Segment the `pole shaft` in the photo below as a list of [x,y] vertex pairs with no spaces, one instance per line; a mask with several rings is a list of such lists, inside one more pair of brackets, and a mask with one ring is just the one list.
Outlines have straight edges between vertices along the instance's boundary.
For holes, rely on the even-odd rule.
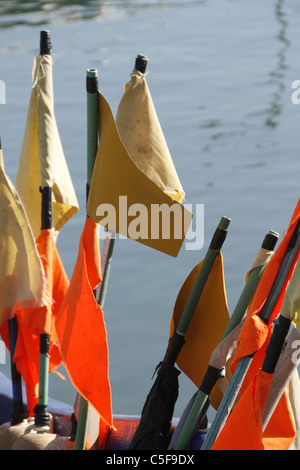
[[[174,447],[175,450],[182,450],[186,449],[192,433],[197,423],[203,409],[209,396],[209,394],[202,391],[200,386],[195,399],[192,405],[187,418],[183,426],[178,439]],[[260,266],[252,270],[234,311],[234,318],[231,317],[230,321],[224,333],[223,338],[237,325],[238,325],[242,318],[257,286],[263,271]]]
[[[273,310],[284,287],[284,285],[300,249],[300,220],[295,228],[288,247],[265,303],[259,316],[267,325],[271,317]],[[209,450],[213,444],[220,430],[225,423],[226,419],[230,412],[240,387],[239,382],[239,373],[242,374],[242,368],[245,372],[243,379],[251,363],[254,352],[253,354],[240,359],[233,376],[222,400],[214,420],[203,445],[203,450]]]
[[[86,73],[87,108],[87,199],[92,178],[94,165],[98,148],[98,95],[98,73],[97,69],[88,69]],[[84,450],[85,448],[88,423],[89,409],[90,406],[88,401],[84,397],[80,396],[78,419],[76,430],[75,445],[75,450]]]
[[11,425],[16,425],[23,421],[27,416],[27,412],[25,409],[23,402],[22,383],[22,379],[21,375],[17,369],[16,365],[13,361],[14,354],[18,333],[18,326],[17,319],[18,318],[14,317],[8,320],[10,350],[10,352],[11,379],[12,381],[13,407],[11,417]]
[[90,186],[91,181],[93,172],[94,164],[97,152],[98,146],[98,78],[98,73],[97,69],[88,69],[86,77],[87,103],[87,185]]
[[174,447],[174,450],[183,450],[187,449],[189,442],[191,438],[191,434],[195,427],[200,417],[202,410],[203,410],[208,399],[208,395],[199,390],[198,390],[197,394],[191,408],[186,420],[183,426],[177,441]]
[[[50,416],[47,409],[48,401],[49,379],[49,349],[50,335],[45,333],[40,335],[39,367],[39,388],[38,403],[35,409],[35,424],[37,431],[41,433],[46,432],[50,429],[49,425],[50,423]],[[40,188],[41,196],[41,230],[47,230],[52,228],[52,188],[46,186]],[[40,31],[40,55],[50,55],[52,48],[49,31]]]
[[194,284],[190,295],[181,316],[176,329],[177,333],[184,335],[189,325],[194,312],[211,270],[217,256],[226,237],[231,220],[226,217],[222,217],[212,240],[209,248],[204,259],[200,270]]
[[235,402],[244,379],[250,366],[252,360],[252,356],[248,356],[241,359],[238,364],[231,380],[228,387],[222,400],[222,407],[219,407],[213,423],[213,425],[210,429],[204,442],[201,450],[210,450],[214,442],[222,428]]
[[[208,367],[207,375],[209,378],[209,390],[206,390],[207,387],[202,387],[204,380],[197,393],[188,415],[174,448],[176,450],[182,450],[187,449],[187,446],[193,431],[199,419],[207,401],[211,390],[218,379],[218,370],[215,369],[211,372],[215,375],[211,378],[211,373]],[[240,323],[252,299],[258,285],[267,263],[254,267],[250,272],[245,285],[238,301],[222,337],[221,341]],[[272,252],[279,238],[278,233],[271,230],[265,235],[261,248]]]

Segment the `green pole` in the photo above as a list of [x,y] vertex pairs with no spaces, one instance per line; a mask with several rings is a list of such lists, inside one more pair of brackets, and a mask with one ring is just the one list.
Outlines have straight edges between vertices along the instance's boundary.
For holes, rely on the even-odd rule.
[[[101,306],[103,308],[105,300],[108,281],[110,271],[113,252],[115,243],[115,238],[113,233],[109,233],[106,240],[108,243],[108,248],[105,261],[104,260],[105,268],[103,271],[103,279],[98,290],[97,288],[95,294],[98,302]],[[133,71],[140,71],[141,73],[145,73],[148,61],[148,58],[142,54],[138,54],[135,60],[135,65]],[[87,172],[91,172],[89,167]]]
[[[210,450],[213,444],[224,424],[235,402],[244,379],[250,366],[255,352],[251,355],[241,358],[238,364],[231,380],[222,400],[211,427],[207,435],[201,450]],[[267,324],[270,318],[277,301],[286,281],[287,277],[300,250],[300,225],[298,223],[295,229],[293,237],[292,237],[285,255],[278,272],[267,299],[260,314],[260,318]]]
[[[227,326],[222,337],[223,340],[241,321],[245,312],[248,307],[253,296],[260,281],[262,275],[266,267],[266,263],[264,264],[253,268],[249,274],[247,281]],[[262,244],[261,248],[269,251],[273,251],[280,235],[277,232],[270,230],[266,235]]]
[[[86,77],[87,103],[87,184],[86,193],[88,197],[93,171],[96,156],[98,147],[98,118],[99,114],[98,109],[98,70],[93,68],[87,70]],[[78,421],[76,431],[75,450],[83,450],[85,447],[89,409],[89,404],[82,396],[80,399]],[[115,240],[114,235],[110,233],[109,238],[109,245],[106,259],[104,263],[103,278],[98,292],[97,288],[94,293],[97,301],[102,309],[104,305],[110,271]],[[138,54],[135,64],[135,69],[145,72],[148,59],[144,56]]]
[[87,102],[87,185],[89,190],[91,182],[95,160],[97,152],[98,146],[98,73],[97,69],[88,69],[86,73],[86,80]]
[[[177,380],[172,379],[172,375],[177,373],[174,365],[181,350],[184,344],[185,333],[189,325],[211,270],[226,238],[231,220],[223,215],[215,231],[206,254],[180,318],[177,326],[170,340],[163,360],[159,365],[157,369],[157,377],[146,399],[142,412],[141,419],[130,444],[128,450],[142,450],[152,448],[157,437],[151,442],[151,434],[157,436],[159,435],[164,438],[170,427],[174,407],[177,397]],[[160,413],[159,425],[155,424],[155,414]],[[165,408],[164,412],[161,411]]]
[[[202,386],[200,386],[191,407],[186,420],[183,425],[177,441],[174,447],[175,450],[181,450],[186,449],[190,440],[193,431],[209,398],[209,394],[216,382],[219,376],[219,371],[215,368],[209,367],[206,374],[209,378],[209,390],[202,390]],[[252,299],[262,275],[267,264],[265,263],[252,269],[238,301],[222,337],[221,341],[240,323]],[[279,235],[273,231],[269,231],[264,238],[261,248],[272,252],[278,239]]]
[[[88,69],[86,73],[87,108],[87,177],[86,198],[88,199],[89,190],[91,182],[96,155],[98,147],[98,70],[93,68],[94,69]],[[90,406],[88,401],[83,397],[81,395],[80,400],[77,427],[76,427],[75,450],[84,450],[85,448],[89,411]]]
[[[47,409],[48,401],[49,377],[49,334],[40,334],[39,367],[39,388],[38,403],[35,409],[35,428],[38,433],[44,433],[50,431],[50,416]],[[42,198],[41,221],[41,230],[52,228],[52,187],[41,187],[40,189]],[[40,55],[50,55],[52,48],[49,31],[40,31]]]
[[[108,245],[107,250],[108,251],[103,253],[104,257],[103,262],[102,272],[103,278],[100,284],[100,288],[96,295],[97,295],[97,301],[101,306],[103,310],[105,301],[108,282],[111,266],[113,252],[115,241],[114,234],[108,233],[105,241]],[[105,249],[105,245],[104,247],[103,249]]]
[[192,289],[191,293],[185,306],[177,326],[176,331],[179,335],[184,335],[186,332],[196,307],[216,258],[220,251],[222,245],[227,233],[231,220],[227,217],[223,216],[220,221],[217,229],[212,240]]

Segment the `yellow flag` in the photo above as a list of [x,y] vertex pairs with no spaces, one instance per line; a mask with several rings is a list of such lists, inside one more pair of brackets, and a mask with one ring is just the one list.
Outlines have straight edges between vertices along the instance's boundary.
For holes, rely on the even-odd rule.
[[116,124],[121,138],[129,154],[140,170],[146,174],[155,184],[174,199],[181,203],[184,197],[184,193],[175,168],[163,133],[161,127],[144,74],[136,70],[131,75],[131,81],[125,85],[125,91],[119,105],[116,117]]
[[110,230],[135,240],[145,245],[172,256],[177,256],[183,242],[192,219],[192,214],[181,204],[173,199],[152,181],[144,172],[140,170],[127,151],[120,137],[110,108],[104,97],[99,92],[99,144],[92,177],[87,207],[88,216]]
[[35,57],[33,71],[33,84],[30,99],[23,142],[15,184],[17,190],[21,198],[28,216],[35,238],[39,236],[41,225],[41,198],[40,187],[52,187],[52,224],[55,230],[59,231],[63,226],[78,210],[78,203],[64,155],[57,127],[54,109],[52,70],[52,59],[50,55],[40,55]]
[[30,307],[40,307],[52,302],[46,291],[45,276],[41,261],[37,251],[35,242],[24,208],[18,195],[13,185],[4,172],[2,154],[0,150],[0,159],[2,163],[0,167],[0,255],[1,262],[0,265],[0,326],[7,320],[12,317],[15,312],[20,309]]
[[[222,253],[220,252],[217,256],[204,288],[202,292],[188,328],[185,337],[185,343],[181,350],[176,362],[180,368],[195,384],[199,389],[208,366],[212,352],[218,345],[229,321],[229,316],[224,278]],[[170,329],[170,337],[171,337],[178,323],[203,262],[202,260],[191,272],[185,281],[178,295],[171,320]],[[222,397],[221,391],[215,386],[212,391],[211,398],[212,404],[216,409]]]

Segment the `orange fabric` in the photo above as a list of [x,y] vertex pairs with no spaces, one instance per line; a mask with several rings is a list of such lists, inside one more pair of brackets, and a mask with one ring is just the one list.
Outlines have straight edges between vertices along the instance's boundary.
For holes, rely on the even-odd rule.
[[81,396],[88,400],[100,415],[99,446],[101,446],[106,435],[108,428],[113,426],[111,399],[111,393],[108,372],[108,349],[105,324],[101,307],[96,302],[93,291],[101,280],[101,274],[99,244],[99,226],[92,219],[87,218],[80,240],[77,259],[69,288],[55,323],[61,354],[63,358],[71,380]]
[[[35,416],[34,408],[38,402],[39,365],[39,336],[31,333],[25,325],[24,326],[17,316],[18,326],[18,335],[13,359],[17,366],[18,371],[20,372],[24,381],[26,389],[27,407],[29,416]],[[49,350],[49,373],[53,372],[61,363],[61,356],[57,345],[50,341]],[[10,350],[8,327],[8,323],[6,321],[1,328],[1,335],[6,347]]]
[[231,367],[232,371],[234,371],[239,360],[243,357],[256,353],[250,367],[241,391],[250,383],[262,364],[267,343],[270,336],[272,321],[278,316],[283,300],[286,288],[298,258],[297,256],[295,262],[291,270],[272,313],[267,325],[259,318],[260,313],[265,303],[283,259],[288,245],[290,241],[297,223],[300,217],[300,199],[299,199],[292,216],[285,236],[267,266],[264,272],[249,309],[241,331],[235,355]]
[[36,309],[25,309],[17,313],[22,319],[23,324],[34,334],[40,334],[44,333],[51,334],[53,340],[56,340],[55,333],[54,322],[69,285],[69,281],[66,274],[55,244],[55,235],[53,229],[44,229],[41,232],[36,242],[38,251],[45,271],[47,282],[47,289],[53,303],[47,307],[43,307]]
[[[265,450],[285,450],[289,448],[293,442],[296,435],[296,426],[291,405],[289,399],[287,390],[285,390],[279,401],[277,406],[263,434],[263,441]],[[278,437],[278,431],[280,428],[280,440]]]
[[273,377],[273,374],[269,374],[260,370],[253,382],[249,385],[241,398],[236,405],[217,438],[211,449],[214,450],[287,450],[292,443],[295,437],[295,425],[292,412],[286,394],[283,395],[272,416],[264,433],[262,431],[262,417],[264,409]]
[[[48,294],[52,297],[53,301],[49,308],[45,307],[19,310],[15,312],[18,323],[18,333],[14,356],[13,360],[22,376],[25,383],[26,389],[28,411],[30,416],[34,416],[33,410],[38,401],[39,365],[39,333],[50,333],[49,356],[49,374],[62,363],[62,361],[56,339],[56,335],[53,326],[53,322],[68,288],[69,282],[57,250],[55,243],[53,229],[50,230],[42,230],[40,235],[37,240],[37,247],[43,264],[47,279]],[[1,335],[8,349],[10,349],[9,344],[8,326],[6,322],[1,329]]]

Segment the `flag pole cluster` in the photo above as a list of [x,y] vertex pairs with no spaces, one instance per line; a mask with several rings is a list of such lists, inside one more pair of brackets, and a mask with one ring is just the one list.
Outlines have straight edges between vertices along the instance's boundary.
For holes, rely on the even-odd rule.
[[[295,439],[296,433],[295,423],[288,395],[288,387],[281,390],[281,396],[263,432],[262,418],[267,398],[273,379],[275,369],[290,323],[294,318],[297,326],[297,302],[290,300],[299,297],[299,290],[296,286],[297,266],[300,247],[299,222],[300,218],[300,199],[295,208],[286,233],[274,255],[266,268],[248,311],[239,336],[237,346],[231,365],[233,375],[201,450],[210,450],[227,449],[236,450],[289,449]],[[273,321],[280,321],[275,327],[273,332]],[[289,317],[289,321],[284,321],[284,315]],[[235,398],[239,395],[240,399],[236,403]]]
[[[103,308],[116,233],[130,238],[165,255],[178,257],[192,220],[192,214],[183,203],[185,195],[163,133],[146,79],[147,57],[139,54],[114,117],[107,100],[99,90],[97,69],[87,69],[87,147],[86,210],[73,273],[69,281],[56,246],[58,234],[79,209],[77,199],[58,131],[55,114],[50,33],[42,30],[40,37],[40,53],[34,59],[31,91],[20,158],[14,185],[5,173],[3,153],[0,147],[0,244],[1,258],[0,281],[0,334],[10,352],[13,393],[13,410],[9,430],[26,423],[26,435],[54,435],[48,404],[49,375],[63,364],[77,393],[73,414],[77,425],[75,442],[67,440],[72,449],[105,449],[108,436],[116,431],[109,374],[109,349]],[[268,232],[252,266],[245,276],[245,285],[231,317],[227,305],[222,248],[231,220],[223,215],[213,235],[205,257],[189,274],[178,293],[171,319],[166,354],[156,368],[157,376],[143,407],[140,419],[127,450],[283,450],[300,448],[299,429],[300,418],[294,397],[299,387],[297,368],[300,358],[293,351],[294,340],[300,340],[300,261],[300,198],[283,239],[275,251],[278,233]],[[171,432],[173,413],[179,390],[178,376],[182,371],[198,389],[188,404],[175,431]],[[208,425],[207,413],[210,406],[217,412],[203,443],[197,441],[198,432]],[[100,226],[107,234],[101,257],[100,248]],[[159,217],[154,217],[156,208],[164,209]],[[26,408],[22,390],[22,380],[26,390]]]
[[[152,239],[137,239],[142,243],[171,256],[177,256],[191,222],[192,214],[181,204],[184,193],[165,141],[145,78],[145,70],[148,58],[138,55],[130,83],[125,86],[124,96],[120,103],[116,122],[105,99],[96,88],[93,93],[94,107],[88,134],[87,216],[79,243],[77,259],[72,277],[69,281],[57,250],[56,242],[59,232],[78,211],[78,203],[64,154],[55,118],[50,35],[48,31],[41,31],[40,54],[35,57],[32,75],[32,87],[18,169],[14,186],[6,177],[1,153],[2,202],[5,208],[1,234],[7,259],[3,274],[3,292],[0,319],[1,335],[11,353],[12,372],[19,386],[19,395],[14,397],[19,416],[11,424],[35,417],[35,430],[40,433],[50,432],[50,415],[47,408],[49,375],[63,363],[80,397],[96,412],[99,427],[96,433],[98,449],[103,447],[108,429],[114,429],[108,366],[108,347],[102,306],[104,302],[115,232],[124,234],[117,226],[105,225],[108,235],[104,255],[108,255],[102,273],[99,239],[100,228],[97,209],[102,204],[110,204],[117,208],[117,198],[125,195],[129,204],[143,204],[149,211],[151,204],[174,206],[180,211],[180,222],[184,222],[180,237],[175,236],[169,241],[157,235]],[[131,119],[133,123],[141,118],[142,129],[148,164],[143,164],[140,152],[142,142],[137,142],[134,148],[128,147],[133,138],[125,127]],[[95,448],[89,436],[84,433],[82,448]],[[21,377],[26,387],[27,410],[23,409]],[[171,221],[171,234],[176,234],[175,223]],[[118,185],[118,174],[122,177],[122,184]],[[125,234],[131,236],[126,227]],[[100,294],[97,302],[97,289]],[[140,107],[141,100],[146,103]]]

